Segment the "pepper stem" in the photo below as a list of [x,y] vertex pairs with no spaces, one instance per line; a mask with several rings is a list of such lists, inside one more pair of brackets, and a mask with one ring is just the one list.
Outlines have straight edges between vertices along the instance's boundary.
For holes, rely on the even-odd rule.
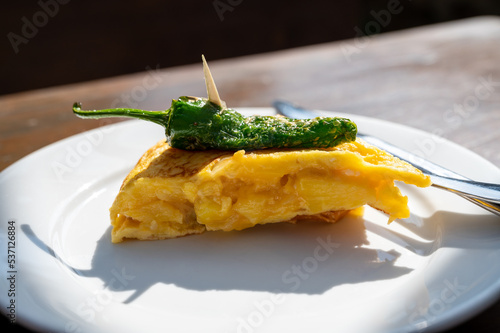
[[217,105],[223,109],[227,109],[226,102],[222,101],[219,95],[213,78],[211,74],[210,70],[206,61],[204,55],[202,55],[203,67],[204,74],[207,91],[208,100],[213,103]]
[[150,111],[135,109],[123,108],[119,108],[96,110],[81,110],[81,103],[77,102],[73,104],[73,111],[78,117],[83,118],[89,118],[96,119],[100,118],[117,117],[127,117],[140,119],[150,121],[156,123],[165,127],[167,127],[170,109],[162,111]]

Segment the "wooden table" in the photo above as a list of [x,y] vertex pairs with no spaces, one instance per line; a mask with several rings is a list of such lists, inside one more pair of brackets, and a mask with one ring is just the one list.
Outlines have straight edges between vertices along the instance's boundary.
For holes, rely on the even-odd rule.
[[[222,97],[231,107],[268,106],[277,98],[290,100],[307,107],[363,115],[391,121],[427,131],[455,142],[471,150],[500,168],[500,19],[495,17],[477,18],[367,37],[271,53],[210,62],[210,54],[206,55]],[[127,106],[154,110],[168,108],[172,99],[182,95],[206,96],[201,64],[158,70],[156,64],[149,64],[141,73],[102,80],[21,93],[0,97],[0,170],[41,147],[74,134],[109,123],[110,121],[81,121],[71,113],[72,102],[81,101],[85,108],[103,108],[111,106]],[[485,332],[497,332],[500,328],[500,301],[488,310],[452,331],[456,332],[475,329]]]

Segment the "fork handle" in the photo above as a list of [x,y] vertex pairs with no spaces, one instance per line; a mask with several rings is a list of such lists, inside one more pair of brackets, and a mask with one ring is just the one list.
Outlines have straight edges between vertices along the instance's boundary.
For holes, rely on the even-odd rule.
[[496,204],[496,203],[484,201],[476,198],[470,197],[463,195],[459,195],[463,198],[494,214],[500,216],[500,204]]
[[473,198],[498,204],[500,204],[500,185],[498,184],[478,182],[469,180],[450,178],[438,175],[432,174],[431,177],[434,186],[449,190],[463,196]]

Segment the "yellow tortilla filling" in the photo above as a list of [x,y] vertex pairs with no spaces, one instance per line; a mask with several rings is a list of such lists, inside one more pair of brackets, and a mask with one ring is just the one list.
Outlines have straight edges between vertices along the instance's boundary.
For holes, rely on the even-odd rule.
[[412,166],[359,139],[329,149],[290,149],[228,152],[224,151],[188,151],[171,148],[164,142],[159,143],[147,151],[125,180],[110,210],[113,242],[120,242],[129,238],[142,240],[171,238],[213,230],[240,230],[260,224],[293,221],[300,219],[336,222],[345,212],[367,204],[388,214],[390,220],[409,217],[408,200],[395,185],[395,180],[422,187],[431,185],[430,178]]

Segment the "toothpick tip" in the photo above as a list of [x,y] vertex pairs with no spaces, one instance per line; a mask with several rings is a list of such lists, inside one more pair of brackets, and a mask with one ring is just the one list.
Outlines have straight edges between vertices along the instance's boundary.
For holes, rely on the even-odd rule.
[[221,107],[222,108],[226,108],[226,106],[225,102],[220,99],[215,83],[205,58],[203,54],[202,53],[203,68],[205,79],[206,86],[207,90],[208,100],[213,103]]

